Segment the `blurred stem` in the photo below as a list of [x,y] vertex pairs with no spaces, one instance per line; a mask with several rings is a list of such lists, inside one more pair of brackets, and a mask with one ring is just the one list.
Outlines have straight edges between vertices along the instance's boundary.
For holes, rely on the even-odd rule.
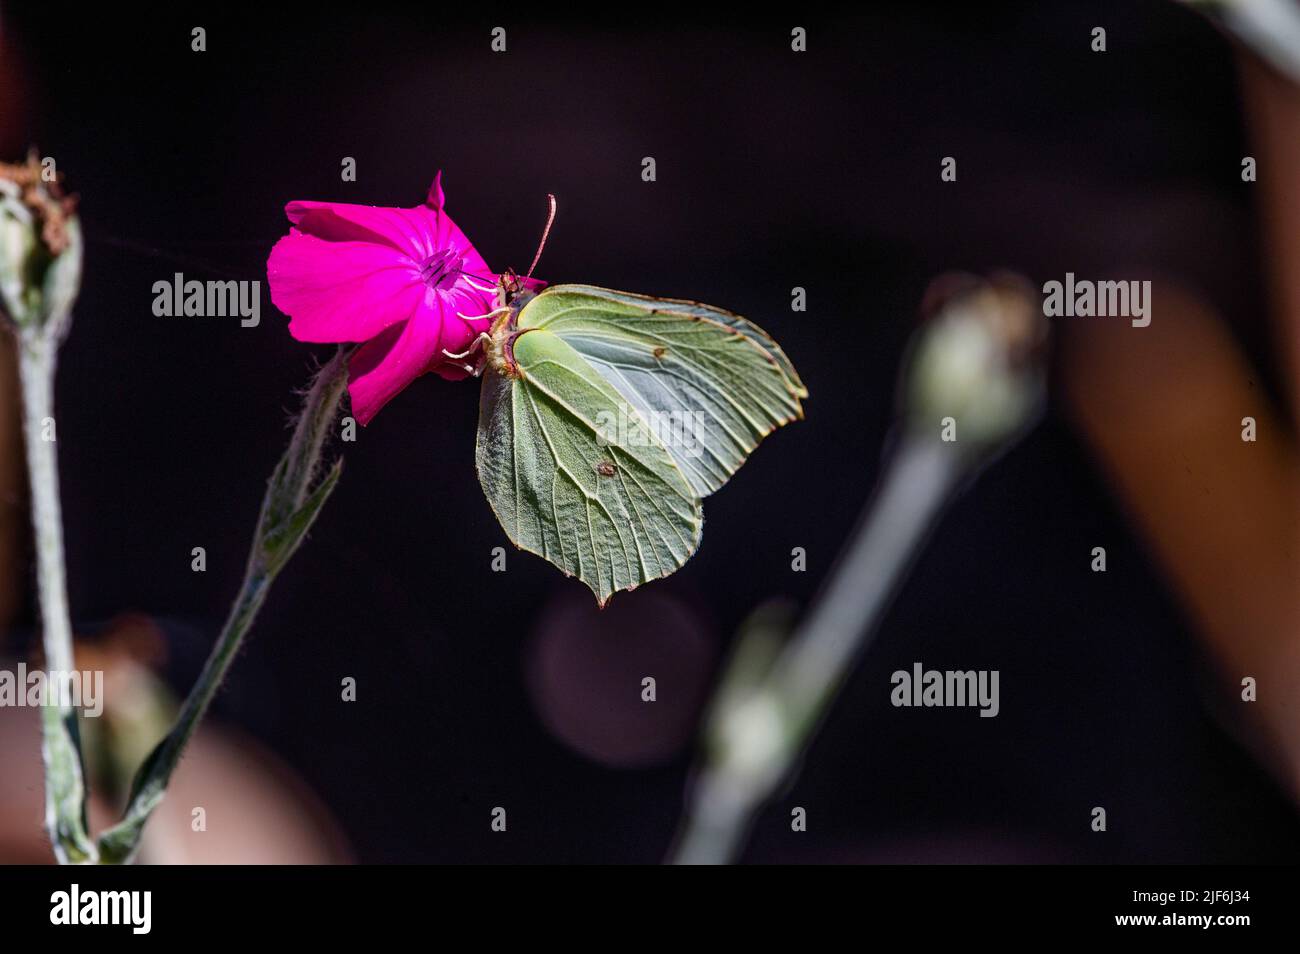
[[[46,432],[47,420],[53,428],[54,380],[58,340],[40,327],[30,326],[18,331],[19,370],[24,414],[23,430],[29,478],[45,668],[54,680],[67,680],[74,668],[72,634],[64,568],[63,535],[58,479],[56,440],[57,431]],[[71,705],[64,685],[48,687],[55,698],[46,700],[42,708],[42,750],[46,782],[46,826],[57,859],[61,864],[95,862],[97,849],[87,834],[85,782],[76,711]]]
[[695,784],[686,821],[675,850],[675,864],[725,864],[738,853],[756,811],[789,774],[860,653],[869,642],[889,598],[905,574],[962,472],[962,458],[954,444],[909,434],[888,467],[879,491],[811,614],[778,657],[764,686],[736,705],[730,715],[720,714],[721,756],[705,767]]
[[137,773],[122,821],[98,839],[102,863],[130,863],[136,856],[145,824],[162,799],[185,748],[210,705],[276,577],[301,542],[339,478],[342,461],[338,459],[317,483],[325,440],[337,414],[347,382],[347,361],[351,348],[343,346],[313,380],[289,445],[268,484],[242,584],[226,621],[196,683],[181,707],[177,720]]
[[864,518],[841,563],[803,628],[803,639],[789,646],[778,664],[783,678],[782,690],[795,698],[811,700],[809,716],[814,717],[830,700],[858,653],[874,634],[869,625],[881,615],[887,600],[905,574],[962,471],[962,457],[955,445],[927,436],[908,435],[890,466],[869,517]]
[[793,770],[855,662],[873,636],[892,597],[956,485],[1021,433],[1041,405],[1045,376],[1044,347],[1046,327],[1032,287],[1013,275],[996,275],[989,282],[962,275],[944,275],[933,282],[925,298],[936,313],[917,334],[904,371],[900,393],[903,437],[857,529],[805,621],[779,652],[771,651],[771,627],[759,625],[742,634],[707,721],[704,761],[689,796],[686,818],[675,846],[673,861],[686,864],[727,863],[738,853],[755,814]]
[[1220,21],[1261,58],[1295,83],[1300,83],[1300,12],[1292,0],[1183,0],[1191,6],[1199,8]]

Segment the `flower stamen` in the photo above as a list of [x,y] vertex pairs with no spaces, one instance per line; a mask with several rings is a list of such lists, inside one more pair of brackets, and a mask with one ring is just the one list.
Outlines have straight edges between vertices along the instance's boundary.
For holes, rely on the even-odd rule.
[[465,258],[455,250],[448,248],[436,251],[422,262],[420,268],[420,278],[426,285],[436,290],[448,290],[454,286],[458,278],[462,276],[460,268]]

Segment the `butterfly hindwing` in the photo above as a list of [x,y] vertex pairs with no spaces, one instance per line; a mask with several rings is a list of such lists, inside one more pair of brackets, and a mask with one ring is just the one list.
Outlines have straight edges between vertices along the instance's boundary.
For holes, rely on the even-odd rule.
[[682,566],[699,545],[702,525],[702,504],[664,447],[655,442],[621,440],[601,425],[610,415],[617,416],[621,398],[566,342],[548,332],[534,331],[517,337],[512,351],[520,373],[513,377],[493,371],[486,372],[481,399],[477,460],[481,484],[503,527],[516,545],[539,555],[588,584],[602,604],[614,593],[669,574]]

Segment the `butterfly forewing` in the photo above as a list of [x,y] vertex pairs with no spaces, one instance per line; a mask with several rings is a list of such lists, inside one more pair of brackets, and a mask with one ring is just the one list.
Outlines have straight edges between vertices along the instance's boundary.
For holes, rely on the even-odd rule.
[[693,302],[654,298],[583,285],[562,285],[549,288],[528,302],[519,315],[517,327],[539,329],[563,341],[609,385],[619,402],[617,424],[634,430],[636,422],[667,450],[698,496],[706,496],[723,485],[767,434],[783,424],[802,417],[801,398],[808,394],[785,354],[761,329],[735,314]]

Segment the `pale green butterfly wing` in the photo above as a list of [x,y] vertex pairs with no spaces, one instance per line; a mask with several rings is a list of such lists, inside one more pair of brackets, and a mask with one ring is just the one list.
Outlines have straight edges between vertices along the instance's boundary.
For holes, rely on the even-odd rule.
[[512,542],[586,582],[602,605],[615,592],[670,574],[683,565],[699,545],[702,527],[702,504],[665,447],[633,436],[621,443],[604,439],[603,420],[618,413],[622,398],[569,344],[547,331],[531,331],[514,339],[513,356],[520,374],[512,377],[490,368],[484,373],[476,463],[484,492]]
[[802,417],[801,399],[808,394],[786,355],[761,329],[735,314],[693,302],[644,297],[591,286],[552,286],[526,301],[512,324],[495,327],[482,391],[477,458],[480,482],[510,540],[585,581],[602,604],[614,593],[672,573],[698,548],[702,525],[701,498],[722,486],[763,437],[781,425]]
[[647,297],[586,285],[552,286],[528,302],[518,316],[517,327],[544,330],[563,340],[609,384],[626,405],[616,423],[637,418],[660,440],[698,495],[704,497],[723,485],[765,436],[783,424],[802,418],[801,399],[808,394],[788,358],[764,331],[736,314],[694,302]]

